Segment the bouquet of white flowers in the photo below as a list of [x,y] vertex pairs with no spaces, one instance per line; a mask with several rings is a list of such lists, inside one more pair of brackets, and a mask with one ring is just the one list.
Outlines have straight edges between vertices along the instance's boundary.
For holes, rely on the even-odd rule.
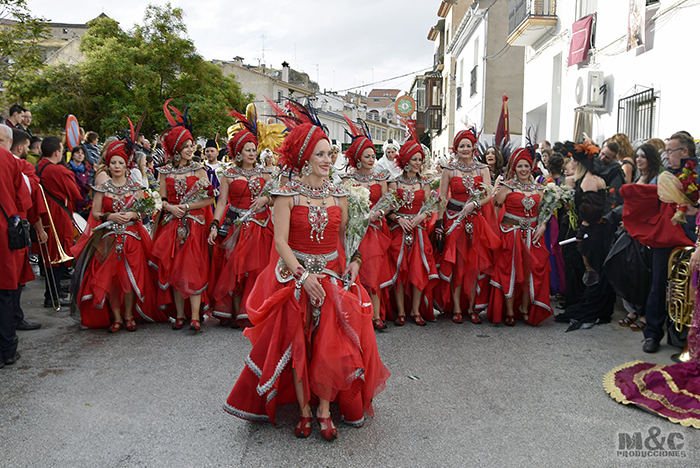
[[440,209],[444,209],[446,202],[440,195],[436,190],[432,190],[429,195],[427,199],[423,203],[419,211],[418,215],[426,213],[427,214],[437,213]]
[[545,185],[539,211],[538,220],[539,224],[546,223],[556,211],[564,206],[568,206],[570,222],[573,229],[576,229],[577,217],[573,210],[574,202],[574,189],[566,185],[558,185],[552,182]]
[[355,253],[365,235],[369,225],[370,207],[370,193],[368,189],[356,183],[353,180],[349,179],[342,184],[342,188],[348,191],[347,199],[348,211],[348,223],[345,234],[345,250],[347,258],[347,265],[349,265],[351,256]]
[[[143,198],[139,198],[133,197],[126,205],[121,212],[135,212],[141,215],[152,215],[153,213],[162,209],[162,202],[159,192],[145,189],[143,191]],[[92,232],[109,227],[116,223],[112,221],[106,221],[92,229]]]

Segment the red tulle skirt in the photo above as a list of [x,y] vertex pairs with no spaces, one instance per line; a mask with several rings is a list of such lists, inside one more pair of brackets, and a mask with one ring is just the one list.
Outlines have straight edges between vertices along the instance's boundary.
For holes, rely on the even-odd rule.
[[525,232],[515,226],[501,225],[501,232],[502,245],[496,255],[494,269],[494,274],[491,281],[491,299],[488,310],[487,317],[490,322],[500,323],[505,315],[505,298],[515,297],[514,312],[516,319],[523,319],[519,309],[522,299],[522,292],[527,290],[530,296],[529,318],[528,323],[535,326],[553,314],[550,304],[550,273],[549,252],[541,242],[528,244]]
[[[213,217],[210,207],[205,207],[190,212],[198,221],[188,218],[183,218],[183,222],[173,217],[166,225],[158,227],[152,253],[153,259],[152,265],[157,271],[158,284],[156,301],[159,308],[168,310],[169,315],[174,315],[174,309],[167,306],[174,304],[171,287],[178,291],[182,297],[186,299],[193,295],[202,294],[203,311],[207,308],[205,304],[206,298],[204,294],[208,286],[210,263],[209,247],[207,240],[209,225]],[[184,241],[180,236],[177,229],[183,226],[188,230]]]
[[[229,228],[229,233],[226,238],[214,247],[213,252],[209,291],[212,315],[222,320],[235,320],[239,326],[249,326],[246,302],[259,275],[269,263],[270,254],[274,241],[274,232],[269,209],[256,215],[256,219],[262,224],[251,222]],[[242,295],[240,308],[234,318],[233,298]]]
[[[362,426],[365,412],[373,417],[372,399],[384,389],[386,380],[390,374],[379,358],[372,323],[372,307],[366,289],[356,284],[347,292],[336,278],[326,276],[321,283],[327,294],[316,321],[305,289],[296,290],[293,278],[285,283],[280,283],[275,270],[278,256],[274,255],[272,264],[265,269],[256,282],[247,304],[249,317],[254,326],[244,331],[254,347],[246,360],[246,365],[227,400],[224,409],[231,414],[247,420],[275,422],[275,411],[278,406],[297,401],[292,372],[294,368],[303,386],[305,404],[317,398],[339,402],[342,419],[350,425]],[[328,264],[333,271],[341,272],[342,257]]]
[[[155,305],[154,279],[148,266],[152,243],[149,234],[142,224],[127,227],[128,232],[139,237],[138,239],[129,234],[123,235],[123,251],[117,253],[115,235],[109,235],[101,239],[85,271],[77,302],[80,310],[82,326],[89,328],[108,328],[113,320],[112,309],[118,305],[124,317],[124,294],[133,291],[135,295],[133,317],[148,322],[164,322],[168,318]],[[112,231],[101,230],[92,235],[101,236]],[[82,252],[85,245],[81,244],[76,250]]]

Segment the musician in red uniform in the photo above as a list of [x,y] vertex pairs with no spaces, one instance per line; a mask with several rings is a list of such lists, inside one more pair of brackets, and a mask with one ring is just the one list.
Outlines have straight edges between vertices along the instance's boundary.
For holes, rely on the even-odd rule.
[[[36,164],[36,171],[45,192],[47,203],[59,241],[64,252],[68,252],[73,245],[74,235],[72,219],[72,213],[74,209],[74,203],[82,198],[81,193],[70,170],[61,164],[63,147],[60,138],[53,136],[47,136],[41,143],[42,159]],[[61,294],[60,281],[69,266],[69,262],[51,265],[51,273],[47,271],[44,307],[52,307],[52,294]],[[51,227],[48,214],[42,219],[48,235],[48,244],[49,258],[44,260],[46,264],[50,264],[51,260],[58,258],[58,247],[56,243],[56,236],[50,231]],[[65,306],[71,305],[68,298],[64,299],[54,296],[54,300]],[[48,281],[51,276],[55,283],[51,288]]]
[[26,249],[16,250],[11,250],[9,246],[8,222],[18,222],[20,213],[29,209],[31,202],[29,191],[21,170],[20,163],[8,150],[0,147],[0,203],[4,212],[0,217],[0,257],[2,261],[3,273],[0,277],[0,349],[2,356],[0,363],[0,368],[13,363],[20,357],[17,348],[18,339],[15,330],[15,305],[19,303],[20,283],[20,273],[24,256],[26,256]]
[[[26,160],[30,143],[30,135],[21,130],[12,129],[13,137],[10,150],[17,160],[25,177],[25,181],[29,183],[29,187],[31,199],[31,206],[27,211],[20,214],[21,219],[27,219],[35,228],[38,241],[43,244],[47,242],[48,236],[44,229],[41,216],[46,214],[46,207],[40,189],[40,180],[36,174],[35,167]],[[16,329],[23,330],[32,330],[40,328],[41,324],[26,320],[19,302],[16,307],[15,318]],[[23,259],[20,277],[20,284],[25,284],[35,279],[33,271],[29,262],[28,247]]]

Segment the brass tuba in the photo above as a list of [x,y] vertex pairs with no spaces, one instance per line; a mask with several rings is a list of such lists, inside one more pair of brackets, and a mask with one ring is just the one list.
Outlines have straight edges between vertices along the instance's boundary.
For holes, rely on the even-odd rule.
[[[690,257],[693,253],[696,247],[677,247],[671,253],[668,264],[667,303],[669,316],[674,325],[676,331],[680,332],[686,327],[690,327],[693,316],[695,297],[695,287],[691,285],[692,273],[690,269]],[[687,362],[690,358],[687,343],[684,351],[672,356],[673,360],[679,362]]]

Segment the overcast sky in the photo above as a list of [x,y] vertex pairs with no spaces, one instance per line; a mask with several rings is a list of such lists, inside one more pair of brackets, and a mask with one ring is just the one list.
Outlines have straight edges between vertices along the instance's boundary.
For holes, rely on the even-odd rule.
[[[433,43],[427,39],[428,30],[437,22],[438,0],[200,0],[194,1],[172,0],[171,4],[184,10],[187,30],[199,53],[207,59],[231,60],[234,56],[243,56],[245,64],[256,64],[263,59],[263,34],[264,38],[264,62],[277,69],[285,59],[295,69],[305,72],[324,89],[343,90],[425,69],[432,65]],[[139,0],[28,0],[28,5],[33,15],[43,17],[53,22],[84,23],[103,13],[118,21],[123,29],[129,29],[136,23],[142,23],[146,2]],[[412,75],[399,79],[362,88],[363,93],[375,88],[395,88],[408,91],[412,82]],[[160,0],[151,0],[155,4],[166,4]]]

